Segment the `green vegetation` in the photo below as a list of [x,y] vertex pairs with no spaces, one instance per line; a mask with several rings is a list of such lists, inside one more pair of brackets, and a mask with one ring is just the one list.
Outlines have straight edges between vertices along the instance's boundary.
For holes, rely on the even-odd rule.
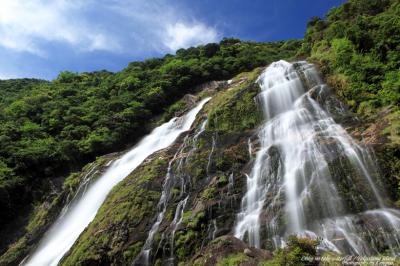
[[381,146],[377,151],[378,163],[381,169],[385,169],[382,174],[386,184],[388,194],[395,202],[396,207],[400,208],[400,148],[399,144],[392,144]]
[[[317,63],[324,74],[328,84],[334,88],[337,95],[355,112],[366,122],[370,121],[375,122],[382,121],[385,127],[379,126],[376,134],[386,140],[386,144],[376,148],[379,162],[382,170],[383,182],[393,201],[400,202],[400,172],[399,168],[400,156],[400,111],[399,107],[400,99],[400,2],[396,0],[351,0],[340,6],[333,9],[328,13],[325,19],[315,17],[309,21],[303,44],[298,55],[308,56],[310,61]],[[379,112],[388,113],[380,117]]]
[[[191,261],[183,264],[184,265],[194,265],[198,266],[207,265],[228,266],[233,265],[247,265],[270,266],[316,266],[320,264],[316,258],[317,255],[317,249],[318,241],[307,238],[299,238],[295,236],[290,236],[288,240],[287,245],[283,248],[279,249],[272,254],[263,250],[248,247],[245,243],[234,237],[229,235],[226,235],[209,242],[205,248],[194,256]],[[336,256],[340,254],[332,253],[331,256]]]
[[201,222],[205,220],[205,215],[204,211],[199,212],[195,214],[191,213],[193,212],[189,210],[189,211],[184,212],[182,219],[182,223],[186,225],[189,228],[195,229],[201,225]]
[[[103,263],[121,265],[130,264],[136,257],[144,244],[157,212],[156,206],[160,196],[159,192],[166,172],[169,159],[174,154],[179,143],[170,148],[155,154],[141,166],[114,188],[104,203],[93,221],[80,237],[72,248],[69,256],[63,261],[63,265],[75,265]],[[227,189],[227,177],[232,171],[231,166],[240,169],[247,160],[237,159],[247,155],[246,142],[242,140],[238,143],[231,140],[231,136],[227,134],[218,139],[228,144],[222,146],[218,144],[213,153],[217,157],[223,158],[221,163],[227,172],[225,173],[211,167],[209,174],[213,176],[210,180],[211,184],[205,183],[208,158],[210,154],[212,138],[214,131],[206,130],[199,138],[199,144],[195,153],[181,166],[180,171],[181,175],[190,174],[193,181],[192,195],[196,195],[198,205],[196,209],[188,203],[186,210],[183,214],[181,224],[175,233],[174,252],[180,261],[185,261],[193,255],[193,251],[199,250],[203,241],[209,233],[209,219],[212,211],[218,203],[216,195]],[[238,93],[244,94],[256,91],[245,86],[232,84],[232,89],[227,88],[219,90],[209,103],[213,108],[208,107],[203,110],[204,114],[220,108],[231,102],[240,102],[246,98],[232,97]],[[171,200],[168,205],[164,220],[160,225],[160,232],[154,236],[154,251],[158,246],[163,246],[168,239],[163,239],[162,234],[168,235],[169,226],[174,217],[177,203],[175,199],[179,196],[180,189],[173,187],[171,193]],[[160,249],[154,256],[155,262],[162,259],[162,250]],[[198,128],[204,120],[199,118],[193,128]],[[236,214],[232,211],[224,212],[224,215],[232,217]],[[182,154],[186,154],[192,147],[190,142]],[[233,224],[233,219],[224,219],[223,223]],[[251,79],[245,82],[254,83],[255,73]],[[241,132],[238,129],[234,133],[238,136]],[[250,105],[257,106],[253,100]],[[241,78],[248,76],[241,74]]]
[[255,102],[256,100],[256,96],[259,92],[259,86],[254,82],[262,70],[256,69],[251,72],[242,73],[232,80],[233,86],[228,91],[223,94],[217,95],[217,98],[207,107],[210,111],[207,129],[216,131],[219,133],[228,133],[233,131],[240,132],[254,129],[259,124],[262,119],[262,113]]
[[216,197],[214,196],[216,195],[214,195],[216,191],[216,188],[214,187],[210,187],[206,189],[205,189],[202,194],[201,197],[204,200],[210,200]]
[[391,105],[398,109],[400,100],[400,3],[395,0],[351,0],[341,6],[333,9],[329,12],[324,20],[316,17],[309,22],[301,52],[320,65],[322,70],[327,76],[327,81],[335,88],[338,95],[355,111],[362,115],[374,112],[381,107]]
[[208,81],[228,79],[241,72],[251,70],[259,66],[263,66],[275,60],[292,57],[300,45],[300,41],[293,41],[269,43],[242,42],[236,39],[225,39],[218,44],[214,43],[192,48],[178,50],[175,56],[167,55],[163,58],[148,59],[142,62],[133,62],[125,69],[117,73],[103,71],[79,74],[66,71],[60,73],[57,79],[50,82],[28,79],[0,81],[0,226],[13,221],[22,207],[39,200],[46,191],[44,187],[49,179],[79,169],[85,163],[93,160],[96,156],[120,149],[136,141],[152,127],[151,121],[166,111],[166,118],[182,110],[183,102],[178,100],[185,94],[189,93],[198,85]]
[[201,237],[202,232],[205,228],[207,221],[204,211],[199,212],[194,214],[192,211],[188,211],[183,214],[182,221],[185,227],[185,230],[179,230],[176,235],[176,239],[175,243],[176,247],[176,253],[180,261],[182,261],[188,257],[192,254],[193,250],[197,250],[200,246],[202,238]]
[[286,247],[277,250],[274,254],[272,259],[260,264],[263,266],[279,266],[283,265],[290,266],[308,266],[319,265],[318,261],[311,260],[317,255],[316,248],[319,242],[308,238],[299,238],[295,236],[290,236]]
[[156,206],[160,196],[159,191],[152,190],[147,188],[155,186],[156,179],[164,177],[159,173],[165,173],[167,169],[167,161],[164,154],[158,154],[158,155],[138,168],[120,183],[112,189],[106,200],[99,210],[95,219],[82,234],[72,248],[70,254],[60,265],[84,265],[91,264],[98,265],[104,263],[107,265],[128,265],[139,253],[144,243],[141,238],[145,239],[147,231],[142,229],[138,231],[138,228],[146,228],[145,226],[151,223],[152,219],[155,215],[157,210]]
[[[0,81],[0,226],[11,223],[23,206],[32,204],[36,209],[24,230],[26,234],[13,244],[0,260],[0,264],[17,262],[31,247],[39,237],[57,213],[67,197],[65,193],[43,199],[49,190],[48,181],[80,169],[84,164],[102,154],[121,149],[137,140],[157,123],[185,111],[188,107],[182,96],[188,93],[195,93],[195,87],[207,81],[233,79],[228,87],[219,89],[204,109],[208,116],[206,130],[198,139],[197,150],[182,167],[181,171],[190,174],[193,188],[180,225],[176,232],[174,247],[179,261],[187,262],[203,245],[207,248],[210,221],[218,221],[218,229],[226,233],[232,228],[242,193],[245,168],[249,160],[247,140],[262,121],[262,116],[255,99],[260,88],[254,83],[262,68],[275,60],[292,58],[295,54],[317,64],[338,96],[368,124],[372,120],[383,120],[376,130],[386,141],[375,150],[391,198],[400,206],[400,162],[399,158],[400,128],[400,4],[398,0],[350,0],[343,5],[330,11],[324,19],[314,18],[309,22],[304,41],[293,41],[269,43],[242,42],[235,39],[225,39],[220,43],[178,50],[176,54],[129,64],[127,68],[117,73],[104,71],[78,74],[64,71],[53,81],[26,79]],[[173,155],[173,148],[154,155],[112,190],[94,220],[82,234],[62,263],[66,265],[129,265],[141,250],[157,211],[156,207],[169,158]],[[286,247],[275,252],[271,260],[263,261],[261,265],[314,265],[302,259],[315,256],[316,241],[291,237]],[[343,177],[343,171],[352,172],[349,162],[336,158],[329,165],[343,198],[372,197],[361,180],[355,176],[351,185]],[[231,240],[217,246],[218,265],[235,265],[255,259],[243,254],[243,248],[228,251],[227,246],[241,245]],[[173,220],[180,189],[173,188],[165,219],[154,239],[154,245],[162,244],[162,234],[168,231],[168,225]],[[79,184],[81,174],[71,174],[65,179],[63,190],[72,193]],[[235,172],[235,197],[230,198],[227,192],[228,176]],[[359,205],[346,206],[353,211],[362,211],[365,207],[359,198]],[[194,261],[200,264],[208,259],[209,252]],[[156,263],[162,263],[161,248],[155,256]],[[212,137],[218,142],[211,153]],[[375,115],[387,110],[383,116]],[[210,153],[212,160],[208,168]]]
[[[22,230],[25,234],[9,247],[7,251],[0,258],[0,265],[18,265],[36,243],[36,241],[42,237],[45,232],[55,220],[59,214],[59,212],[69,199],[74,196],[83,178],[89,178],[93,180],[98,177],[101,170],[112,157],[113,156],[103,156],[105,157],[100,157],[95,161],[85,166],[80,173],[72,173],[64,181],[62,192],[58,194],[52,194],[48,196],[42,204],[35,206],[27,224],[23,230]],[[95,168],[100,172],[92,171],[91,170]],[[91,175],[88,173],[94,173]]]
[[245,254],[241,253],[236,253],[238,254],[233,254],[223,259],[217,263],[217,266],[234,266],[239,265],[247,260],[248,258]]

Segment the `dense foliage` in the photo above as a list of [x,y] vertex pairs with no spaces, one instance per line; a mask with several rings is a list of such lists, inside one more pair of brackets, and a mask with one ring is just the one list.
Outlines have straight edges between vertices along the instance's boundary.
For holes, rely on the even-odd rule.
[[400,2],[396,0],[351,0],[341,6],[331,10],[323,20],[317,17],[313,18],[309,23],[301,53],[310,55],[312,59],[320,64],[323,72],[328,75],[328,82],[336,88],[339,95],[347,104],[360,114],[371,113],[382,107],[391,105],[398,109],[400,98]]
[[355,112],[365,121],[380,122],[380,126],[375,126],[388,140],[387,147],[378,147],[376,151],[380,161],[380,165],[387,184],[386,189],[399,206],[400,202],[400,97],[400,0],[350,0],[344,4],[329,11],[324,19],[315,17],[309,21],[303,44],[299,54],[318,64],[324,74],[328,84],[334,88],[337,95]]
[[171,107],[170,113],[174,111],[173,103],[196,86],[207,81],[227,79],[238,73],[265,65],[275,60],[292,57],[300,45],[299,41],[264,43],[242,42],[236,39],[225,39],[218,44],[213,43],[193,48],[177,50],[176,55],[167,55],[163,58],[149,59],[142,62],[134,62],[120,72],[114,73],[104,71],[78,74],[66,71],[59,74],[58,78],[50,82],[26,79],[5,81],[0,81],[0,225],[4,224],[21,211],[21,207],[41,197],[44,184],[48,184],[49,179],[80,167],[97,156],[123,147],[128,143],[132,143],[149,130],[151,120]]
[[[117,73],[103,71],[79,74],[65,71],[52,81],[30,79],[0,80],[0,226],[5,230],[7,223],[12,223],[17,215],[24,215],[22,209],[39,200],[44,194],[52,189],[49,180],[56,182],[59,176],[64,176],[72,170],[77,170],[97,156],[126,147],[149,131],[161,114],[168,116],[182,111],[182,101],[178,101],[183,95],[194,91],[197,85],[213,80],[231,79],[236,74],[266,65],[275,60],[292,58],[296,54],[319,65],[329,84],[333,86],[337,94],[354,111],[369,118],[383,109],[388,109],[389,126],[383,129],[391,134],[394,145],[385,151],[385,163],[380,164],[392,179],[399,175],[399,159],[400,45],[400,2],[396,0],[350,0],[342,6],[332,9],[324,19],[316,17],[310,20],[303,42],[297,41],[266,43],[242,42],[236,39],[225,39],[220,43],[178,50],[176,54],[129,64],[127,68]],[[216,130],[220,135],[252,129],[259,121],[250,103],[254,94],[239,95],[244,102],[229,104],[225,100],[236,96],[235,91],[229,91],[226,95],[213,98],[220,108],[210,110],[210,120],[207,130]],[[315,243],[307,240],[297,240],[293,238],[287,248],[278,251],[269,265],[279,265],[293,261],[295,265],[302,265],[302,255],[315,255]],[[210,189],[203,196],[204,200],[214,201],[215,196]],[[225,165],[221,155],[216,161],[218,165]],[[395,193],[400,200],[400,185]],[[182,249],[186,248],[188,241],[182,241]],[[232,261],[236,262],[242,257],[232,257]],[[216,107],[210,101],[209,108]],[[181,239],[190,239],[188,234]],[[396,181],[392,185],[396,190]],[[110,220],[119,217],[110,216]]]
[[314,259],[317,254],[316,250],[318,245],[318,241],[308,238],[299,238],[295,236],[289,236],[288,240],[287,245],[283,248],[278,249],[274,254],[272,260],[265,262],[262,266],[278,266],[282,265],[289,266],[315,266],[319,265],[319,262],[314,260]]

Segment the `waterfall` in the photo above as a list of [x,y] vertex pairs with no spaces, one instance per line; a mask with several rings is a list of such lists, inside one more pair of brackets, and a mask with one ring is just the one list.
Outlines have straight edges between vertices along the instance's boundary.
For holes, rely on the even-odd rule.
[[[135,265],[150,265],[152,253],[154,238],[159,229],[161,224],[164,220],[168,205],[173,197],[172,192],[174,188],[179,187],[179,195],[177,196],[180,200],[177,204],[175,210],[174,218],[167,230],[171,233],[167,236],[165,231],[163,234],[163,238],[169,238],[168,245],[169,243],[169,252],[167,262],[172,265],[174,264],[174,254],[175,234],[179,227],[182,221],[185,208],[189,199],[189,190],[192,186],[191,177],[183,169],[184,165],[187,164],[195,153],[199,136],[204,132],[207,121],[207,118],[194,133],[194,136],[186,135],[181,146],[178,149],[169,163],[162,190],[161,196],[157,206],[159,211],[155,220],[149,232],[142,250],[133,263]],[[185,152],[188,147],[189,151]]]
[[214,151],[214,150],[216,146],[216,138],[214,135],[212,138],[212,145],[210,153],[208,157],[208,161],[206,170],[207,174],[207,176],[209,176],[211,164],[212,164],[212,158]]
[[228,193],[233,194],[234,188],[234,177],[233,172],[229,175],[228,182]]
[[196,105],[195,107],[182,117],[175,117],[168,122],[156,128],[129,151],[110,165],[106,172],[90,185],[85,192],[74,198],[61,214],[49,230],[41,240],[36,250],[21,263],[21,265],[57,265],[64,255],[71,247],[82,232],[94,218],[98,210],[108,194],[113,187],[127,176],[145,160],[148,156],[157,151],[165,148],[172,144],[182,132],[189,130],[198,113],[210,98],[206,98]]
[[263,109],[265,120],[259,131],[260,148],[257,153],[251,172],[247,177],[247,190],[242,200],[241,209],[237,216],[234,231],[236,237],[247,240],[251,246],[279,248],[285,244],[285,240],[290,235],[304,236],[322,239],[318,248],[347,254],[368,255],[389,250],[393,253],[398,253],[400,244],[399,239],[400,211],[388,208],[385,204],[376,180],[377,174],[372,157],[366,148],[358,145],[344,129],[336,123],[328,111],[314,98],[325,93],[328,89],[319,76],[314,66],[305,62],[289,63],[285,61],[279,61],[270,65],[260,76],[258,80],[261,90],[258,96]]

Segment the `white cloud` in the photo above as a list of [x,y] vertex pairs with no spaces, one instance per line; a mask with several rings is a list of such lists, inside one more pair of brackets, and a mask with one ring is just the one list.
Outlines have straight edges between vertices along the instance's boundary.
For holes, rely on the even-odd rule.
[[116,53],[134,53],[145,54],[151,52],[172,52],[178,49],[205,43],[217,41],[219,35],[215,29],[189,17],[188,11],[168,3],[164,0],[156,0],[152,1],[144,0],[44,0],[0,0],[0,46],[16,52],[26,52],[42,56],[49,56],[48,44],[56,45],[67,45],[78,51],[86,52],[104,50]]
[[58,42],[68,44],[83,50],[106,50],[119,48],[117,44],[110,39],[105,38],[106,34],[95,28],[81,16],[81,11],[87,5],[77,1],[59,0],[48,1],[36,0],[2,0],[0,3],[0,45],[9,49],[20,52],[28,52],[43,56],[46,52],[41,45],[42,42]]
[[218,37],[217,31],[213,28],[212,28],[200,23],[192,24],[186,24],[179,22],[174,24],[170,24],[166,26],[166,31],[165,36],[163,42],[170,50],[174,51],[180,48],[194,46],[201,44],[217,41]]
[[19,76],[14,73],[11,72],[13,71],[8,70],[6,71],[0,68],[0,80],[6,79],[10,79],[18,77]]
[[145,0],[137,0],[133,1],[127,0],[118,0],[109,8],[128,19],[131,26],[131,31],[133,38],[138,46],[134,49],[152,49],[157,51],[170,52],[174,52],[178,49],[217,41],[220,35],[216,29],[194,19],[190,15],[190,11],[162,0],[147,1]]

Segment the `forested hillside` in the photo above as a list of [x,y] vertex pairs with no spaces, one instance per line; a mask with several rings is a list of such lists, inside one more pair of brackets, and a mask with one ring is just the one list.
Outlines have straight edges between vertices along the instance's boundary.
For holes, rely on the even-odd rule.
[[[0,228],[0,233],[5,236],[0,243],[0,265],[17,265],[35,246],[69,200],[88,176],[96,180],[114,159],[157,126],[193,107],[184,96],[188,94],[196,101],[207,96],[213,97],[199,114],[187,135],[179,137],[175,144],[152,155],[111,191],[95,218],[81,235],[61,262],[65,265],[140,265],[147,244],[152,248],[151,261],[160,264],[171,259],[190,265],[234,265],[246,262],[253,265],[307,265],[301,257],[317,255],[319,240],[289,237],[286,248],[276,249],[274,241],[266,237],[268,228],[261,226],[261,245],[256,249],[231,236],[246,190],[246,182],[264,141],[258,139],[263,121],[257,78],[265,67],[277,60],[297,61],[304,60],[314,64],[322,75],[322,82],[333,90],[328,91],[313,88],[302,63],[294,63],[295,72],[313,100],[332,117],[357,144],[372,154],[361,158],[374,161],[368,182],[361,178],[369,168],[360,174],[340,151],[329,157],[327,165],[344,205],[345,218],[360,215],[354,227],[373,236],[377,234],[371,227],[380,216],[369,217],[375,208],[399,209],[400,202],[400,2],[396,0],[350,0],[341,6],[331,9],[324,18],[314,17],[309,21],[303,40],[260,43],[227,38],[220,42],[178,50],[176,54],[131,63],[120,72],[101,71],[86,73],[61,72],[54,81],[30,79],[0,80]],[[373,252],[356,250],[352,254],[388,255],[395,250],[383,237],[376,241],[370,240]],[[279,163],[284,159],[278,146],[265,153],[275,168],[268,173],[279,180]],[[164,206],[163,220],[149,245],[146,238],[158,217],[160,206]],[[320,138],[317,142],[334,151],[337,140],[331,136],[324,139],[326,132],[317,132]],[[177,181],[168,188],[168,202],[158,203],[165,191],[164,183],[172,170]],[[383,196],[382,205],[377,204],[374,183]],[[277,196],[274,202],[278,210],[286,199]],[[265,223],[271,214],[265,211],[260,218]],[[275,219],[279,227],[290,222]],[[324,196],[321,188],[314,201]],[[210,86],[209,81],[224,81]],[[388,231],[385,236],[398,236]],[[334,237],[339,242],[345,238]],[[338,256],[334,251],[329,256]]]
[[339,96],[356,112],[361,115],[374,113],[377,109],[386,106],[394,106],[397,110],[400,100],[400,74],[399,70],[400,64],[400,5],[398,1],[392,0],[353,0],[331,10],[324,19],[316,17],[309,22],[301,52],[310,57],[310,59],[319,63],[323,72],[328,75],[329,82],[334,86]]
[[363,128],[367,140],[372,130],[381,137],[374,143],[385,143],[387,144],[376,148],[381,154],[379,162],[388,181],[391,185],[389,191],[395,199],[400,200],[400,112],[399,108],[400,104],[400,2],[396,0],[352,0],[330,11],[324,19],[316,17],[309,22],[302,47],[299,53],[319,65],[329,85],[333,87],[337,96],[354,112],[361,118],[364,125],[375,123],[371,128]]
[[86,163],[103,154],[121,149],[133,143],[154,126],[154,118],[160,115],[170,118],[184,106],[179,100],[183,95],[191,92],[199,85],[207,81],[228,79],[238,73],[266,65],[274,60],[293,57],[301,42],[293,41],[266,43],[242,42],[236,39],[225,39],[219,44],[210,44],[194,48],[177,50],[176,55],[167,55],[163,58],[155,58],[140,62],[133,62],[125,69],[117,73],[105,71],[78,74],[65,71],[59,74],[58,78],[51,82],[25,79],[1,81],[0,128],[0,225],[13,224],[13,219],[31,204],[39,200],[46,191],[50,192],[55,187],[50,183],[55,177],[64,176],[69,172],[78,170]]

